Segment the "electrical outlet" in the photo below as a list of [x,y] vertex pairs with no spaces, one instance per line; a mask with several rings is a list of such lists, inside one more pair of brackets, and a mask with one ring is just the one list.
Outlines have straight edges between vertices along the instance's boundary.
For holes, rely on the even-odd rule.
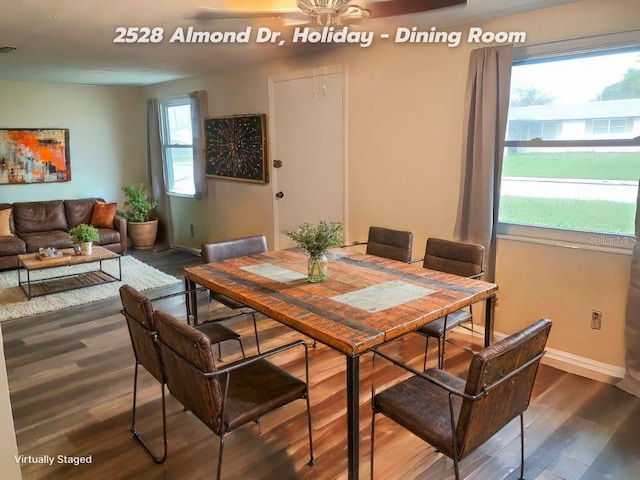
[[592,311],[591,324],[591,329],[601,330],[602,322],[602,312],[594,310]]

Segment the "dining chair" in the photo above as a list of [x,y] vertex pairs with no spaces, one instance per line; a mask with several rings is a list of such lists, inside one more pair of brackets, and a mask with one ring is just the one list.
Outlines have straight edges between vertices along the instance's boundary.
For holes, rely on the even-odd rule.
[[[184,295],[184,292],[163,296],[152,300],[129,285],[124,284],[119,290],[122,306],[121,312],[126,320],[135,359],[133,398],[131,431],[134,436],[153,458],[156,463],[162,463],[166,459],[167,451],[165,395],[165,379],[157,346],[154,340],[156,329],[152,301],[168,298],[173,296]],[[144,367],[161,385],[163,446],[163,455],[157,455],[146,442],[136,426],[136,412],[138,377],[138,366]],[[239,343],[243,358],[245,354],[239,334],[224,325],[208,322],[198,326],[199,331],[208,338],[211,344],[219,344],[228,340],[235,340]]]
[[[431,237],[427,239],[423,267],[429,269],[471,278],[480,278],[483,274],[483,267],[484,247],[480,245],[459,242]],[[471,331],[473,336],[473,323],[472,306],[468,310],[464,309],[452,312],[429,323],[417,329],[416,333],[426,336],[423,370],[426,369],[427,355],[429,342],[429,338],[435,338],[438,343],[438,368],[443,369],[446,337],[447,332],[464,323],[471,322]]]
[[552,321],[543,318],[533,324],[478,352],[472,357],[466,381],[434,367],[421,373],[375,348],[374,359],[380,356],[411,373],[410,377],[380,392],[375,392],[375,375],[372,390],[371,471],[372,480],[374,475],[375,417],[380,413],[417,436],[454,461],[455,480],[460,479],[459,462],[483,444],[516,417],[520,416],[520,480],[524,479],[524,427],[523,412],[528,408],[539,364],[544,352]]
[[350,245],[344,245],[347,247],[362,245],[366,245],[366,253],[368,254],[409,263],[411,260],[412,254],[413,236],[412,232],[392,229],[383,227],[371,226],[368,232],[368,238],[366,243],[357,243]]
[[[156,340],[170,393],[220,438],[217,469],[217,478],[221,479],[224,441],[225,435],[250,422],[259,422],[263,415],[299,399],[306,400],[310,459],[309,464],[314,465],[311,414],[309,396],[309,374],[307,345],[301,340],[290,343],[228,365],[219,369],[211,352],[210,338],[191,326],[160,310],[155,310],[154,315],[158,334]],[[305,381],[270,363],[267,358],[299,346],[304,348],[305,368]]]
[[[265,235],[255,235],[217,242],[205,243],[201,244],[201,254],[205,263],[218,262],[232,258],[263,253],[267,251],[267,243]],[[260,350],[256,316],[257,312],[251,308],[224,295],[211,291],[210,290],[209,299],[217,302],[239,313],[216,319],[215,321],[221,321],[245,315],[251,315],[253,320],[256,343],[258,354]]]

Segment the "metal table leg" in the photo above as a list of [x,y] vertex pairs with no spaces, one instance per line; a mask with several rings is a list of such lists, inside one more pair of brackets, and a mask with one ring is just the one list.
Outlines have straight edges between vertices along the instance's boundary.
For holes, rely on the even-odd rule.
[[347,428],[348,436],[347,440],[348,452],[348,480],[357,480],[359,477],[359,356],[346,356],[347,407]]
[[485,322],[484,339],[484,343],[485,347],[489,346],[493,340],[494,327],[495,309],[495,297],[490,297],[486,299],[485,310]]

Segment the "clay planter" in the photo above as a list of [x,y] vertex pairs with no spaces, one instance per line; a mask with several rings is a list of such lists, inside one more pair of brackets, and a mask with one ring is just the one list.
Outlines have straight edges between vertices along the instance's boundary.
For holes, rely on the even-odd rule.
[[158,224],[158,219],[154,219],[146,222],[134,222],[128,221],[127,224],[128,235],[131,240],[132,247],[136,249],[149,249],[153,248],[157,234]]

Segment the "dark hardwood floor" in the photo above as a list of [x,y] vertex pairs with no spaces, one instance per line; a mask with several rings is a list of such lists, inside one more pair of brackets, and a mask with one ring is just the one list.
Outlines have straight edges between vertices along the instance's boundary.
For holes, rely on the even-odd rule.
[[[34,457],[48,455],[56,459],[53,465],[27,463],[22,466],[23,479],[214,479],[219,439],[169,395],[167,409],[169,455],[165,463],[157,466],[129,433],[133,382],[133,353],[118,299],[1,323],[19,454]],[[526,479],[638,479],[640,468],[640,400],[611,386],[542,365],[539,372],[531,406],[526,413]],[[226,436],[223,479],[346,479],[345,361],[341,355],[320,344],[310,351],[311,395],[316,465],[309,467],[304,402],[296,402],[262,418],[262,435],[254,423]],[[453,479],[453,463],[406,431],[380,416],[376,424],[376,479]],[[516,479],[519,462],[519,428],[516,420],[460,464],[462,477],[472,479]],[[145,371],[140,378],[138,426],[156,448],[161,448],[160,385]],[[361,477],[369,478],[370,430],[371,357],[367,355],[361,361]],[[157,251],[130,251],[135,257],[179,278],[183,267],[200,263],[200,258],[174,250]],[[468,336],[453,333],[453,344],[447,346],[446,368],[463,377],[470,357]],[[416,366],[422,366],[423,337],[409,335],[386,349]],[[271,320],[258,321],[264,349],[302,336]],[[228,324],[242,333],[246,350],[256,352],[250,318],[236,318]],[[378,359],[375,368],[376,386],[384,385],[398,377],[401,372]],[[303,366],[299,356],[286,354],[276,361],[295,374],[301,374]],[[179,316],[184,312],[181,296],[156,305]],[[58,455],[90,458],[92,463],[76,465],[57,462]],[[230,343],[222,349],[226,362],[239,357],[238,347]],[[179,285],[146,293],[153,296],[179,290]],[[475,349],[483,340],[476,334]],[[436,352],[429,352],[432,364]]]

